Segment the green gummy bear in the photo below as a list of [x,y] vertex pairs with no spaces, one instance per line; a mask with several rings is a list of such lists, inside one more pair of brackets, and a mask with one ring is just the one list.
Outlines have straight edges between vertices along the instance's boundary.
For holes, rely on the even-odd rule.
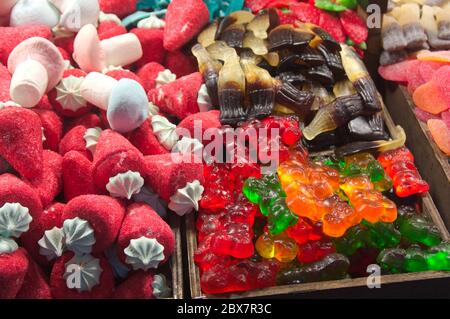
[[343,11],[347,9],[347,7],[339,3],[328,0],[315,0],[315,7],[328,11],[332,11],[337,12]]
[[442,240],[438,228],[430,221],[422,216],[417,215],[409,218],[403,218],[397,223],[400,231],[403,237],[407,239],[413,243],[421,243],[429,247],[439,244]]
[[268,212],[268,217],[269,231],[271,235],[275,235],[279,234],[289,227],[295,225],[298,220],[298,216],[292,213],[287,206],[284,197],[278,197],[272,201],[269,207]]

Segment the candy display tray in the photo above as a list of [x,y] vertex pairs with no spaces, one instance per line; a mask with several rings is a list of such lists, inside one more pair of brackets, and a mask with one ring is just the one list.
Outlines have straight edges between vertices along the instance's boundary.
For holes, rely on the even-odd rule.
[[168,222],[174,234],[176,244],[174,252],[171,257],[168,263],[167,263],[160,269],[157,271],[169,276],[171,284],[172,290],[172,295],[167,299],[183,299],[184,295],[183,286],[183,273],[182,250],[182,243],[180,226],[180,222],[179,218],[172,213],[169,214]]
[[[194,261],[194,254],[197,248],[197,237],[195,225],[196,215],[191,213],[185,218],[188,265],[190,288],[191,297],[195,299],[228,298],[259,298],[268,297],[272,298],[277,297],[305,297],[317,293],[321,293],[321,296],[327,296],[327,292],[346,289],[346,291],[350,290],[350,297],[352,289],[358,290],[358,294],[371,292],[374,290],[367,287],[367,277],[318,282],[299,284],[277,286],[254,290],[227,294],[213,295],[206,295],[201,291],[200,280],[200,271]],[[440,280],[446,279],[446,283],[450,282],[450,272],[438,271],[428,271],[424,272],[386,275],[381,276],[381,287],[400,285],[400,293],[407,294],[406,284],[414,284],[425,281]],[[426,193],[421,199],[423,212],[431,218],[438,228],[444,240],[450,240],[450,235],[429,193]],[[387,129],[390,133],[392,138],[395,138],[395,125],[389,113],[385,108],[383,115]],[[387,290],[380,289],[383,294]],[[414,153],[416,157],[421,153]],[[322,152],[319,154],[325,154],[328,152]],[[406,288],[402,290],[402,285]],[[313,153],[312,156],[317,155]]]
[[385,100],[389,106],[389,111],[396,123],[403,127],[407,136],[407,146],[415,156],[415,162],[424,178],[430,185],[430,193],[448,229],[450,229],[450,168],[449,157],[445,156],[439,149],[433,140],[426,124],[418,120],[414,112],[414,103],[410,94],[404,86],[389,83],[385,89]]

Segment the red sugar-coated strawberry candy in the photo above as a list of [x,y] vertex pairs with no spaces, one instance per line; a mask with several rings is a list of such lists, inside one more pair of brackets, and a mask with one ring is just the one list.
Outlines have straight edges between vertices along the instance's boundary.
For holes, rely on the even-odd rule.
[[153,274],[150,272],[138,271],[130,276],[118,286],[116,288],[113,295],[113,299],[153,299],[153,289],[152,285],[153,281]]
[[125,210],[121,203],[117,200],[108,196],[96,195],[82,195],[70,200],[64,208],[62,216],[62,220],[72,219],[78,217],[87,221],[94,230],[94,234],[96,241],[92,249],[93,253],[100,253],[113,244],[117,237],[125,214]]
[[120,173],[124,173],[128,171],[139,172],[143,178],[145,175],[145,166],[142,153],[120,134],[109,129],[102,132],[98,140],[94,157],[93,167],[93,176],[95,184],[98,190],[105,191],[105,190],[110,178]]
[[45,207],[51,204],[56,196],[61,192],[62,188],[62,156],[52,151],[48,150],[44,150],[43,155],[43,159],[44,165],[42,173],[38,176],[29,180],[28,182],[32,187],[36,189],[39,194],[42,204]]
[[182,163],[183,155],[174,153],[174,154],[153,155],[145,156],[146,174],[145,182],[163,199],[169,201],[170,197],[179,189],[185,187],[187,183],[197,180],[202,184],[204,183],[203,166],[201,163]]
[[42,124],[44,137],[45,137],[44,143],[43,145],[45,149],[48,149],[53,151],[58,152],[59,146],[60,141],[62,137],[63,124],[59,116],[54,112],[50,110],[35,109],[34,111],[37,113],[40,118]]
[[165,258],[159,262],[161,264],[167,261],[174,251],[175,245],[175,237],[170,227],[151,207],[144,203],[135,203],[129,206],[118,237],[118,254],[122,261],[126,262],[126,255],[124,251],[130,244],[131,240],[140,238],[143,236],[150,239],[156,239],[157,242],[164,247],[163,252]]
[[92,154],[86,147],[86,142],[84,138],[87,128],[79,125],[73,128],[65,134],[65,135],[61,140],[59,147],[59,153],[63,156],[70,151],[78,151],[89,159],[92,159]]
[[120,18],[122,18],[126,16],[131,14],[136,11],[137,1],[138,0],[99,0],[100,10],[106,13],[111,13],[115,14]]
[[106,75],[111,77],[117,80],[123,79],[124,78],[133,80],[137,82],[142,85],[143,84],[141,81],[140,77],[134,73],[128,70],[112,70],[108,72],[107,71]]
[[156,77],[157,79],[159,73],[165,70],[165,67],[158,63],[154,62],[150,62],[141,67],[137,72],[137,74],[140,78],[144,88],[147,92],[152,89],[156,88]]
[[38,115],[32,111],[21,107],[7,107],[0,110],[0,156],[7,160],[15,170],[17,170],[23,177],[32,178],[39,175],[42,171],[43,165],[42,160],[43,156],[42,135],[42,125]]
[[136,28],[129,31],[137,36],[141,44],[143,52],[143,57],[136,62],[137,68],[141,67],[150,62],[163,63],[166,53],[163,43],[164,31],[161,29],[152,29],[140,28]]
[[20,238],[23,245],[27,250],[28,252],[36,262],[45,267],[51,265],[55,260],[50,261],[43,255],[41,255],[39,251],[40,249],[38,242],[43,236],[46,230],[49,230],[55,227],[61,228],[63,224],[62,215],[65,204],[59,203],[54,203],[46,208],[39,217],[34,219],[30,225],[29,231],[23,234]]
[[310,23],[318,25],[321,12],[320,10],[314,7],[314,6],[307,3],[299,2],[301,3],[297,3],[290,6],[290,9],[297,19],[301,21],[306,23]]
[[147,120],[138,128],[131,133],[129,137],[130,142],[144,155],[152,155],[165,154],[170,153],[159,141],[153,132],[151,125],[149,120]]
[[11,100],[10,93],[9,94],[10,91],[11,75],[6,67],[1,64],[0,65],[0,102],[6,102]]
[[78,151],[69,151],[64,155],[62,165],[62,172],[64,188],[64,198],[68,201],[80,195],[94,194],[96,193],[92,174],[93,166],[91,161]]
[[195,72],[198,70],[197,63],[193,57],[185,55],[182,51],[176,51],[172,52],[167,52],[163,65],[173,73],[179,78],[186,76]]
[[0,177],[0,208],[6,203],[19,203],[24,207],[28,208],[30,214],[33,219],[37,219],[42,213],[42,204],[37,191],[33,188],[17,177],[11,174],[2,174]]
[[70,56],[72,56],[74,51],[74,44],[75,36],[69,36],[65,37],[56,37],[53,41],[56,46],[60,47],[66,51],[69,55]]
[[26,252],[23,248],[18,248],[17,250],[11,253],[6,253],[0,254],[0,299],[14,299],[22,286],[29,267],[29,263]]
[[66,265],[73,257],[73,252],[67,252],[57,260],[52,269],[50,280],[51,291],[54,298],[61,299],[101,299],[110,298],[113,292],[115,282],[113,272],[107,260],[101,256],[94,256],[99,259],[100,268],[102,269],[99,280],[99,284],[96,285],[89,291],[78,292],[75,288],[68,288],[66,279],[63,277],[66,272]]
[[197,103],[198,92],[202,84],[203,80],[201,73],[197,72],[181,78],[180,78],[175,81],[149,91],[148,94],[149,100],[157,106],[163,112],[175,116],[180,119],[183,119],[188,116],[199,112],[199,107]]
[[47,277],[45,273],[35,261],[28,255],[29,266],[26,274],[21,288],[16,297],[16,299],[52,299],[51,292]]
[[100,40],[103,40],[107,39],[124,34],[128,33],[127,32],[126,28],[124,26],[120,25],[113,21],[104,21],[100,23],[99,23],[97,31],[98,31],[98,35]]
[[100,118],[97,114],[91,113],[89,113],[82,116],[68,120],[65,121],[64,133],[65,132],[67,132],[73,128],[77,126],[83,126],[86,128],[91,128],[98,127],[103,128],[102,123]]
[[201,137],[196,137],[199,138],[203,137],[204,132],[208,129],[219,129],[222,125],[219,118],[220,116],[220,111],[216,110],[212,110],[207,112],[201,112],[190,115],[185,118],[178,124],[177,129],[179,132],[182,129],[187,129],[191,135],[187,137],[195,138],[195,129],[196,125],[201,125],[201,133],[202,133]]
[[164,31],[164,47],[169,51],[173,51],[177,50],[190,41],[209,21],[209,12],[207,7],[202,0],[172,0],[168,7],[165,19],[166,25]]

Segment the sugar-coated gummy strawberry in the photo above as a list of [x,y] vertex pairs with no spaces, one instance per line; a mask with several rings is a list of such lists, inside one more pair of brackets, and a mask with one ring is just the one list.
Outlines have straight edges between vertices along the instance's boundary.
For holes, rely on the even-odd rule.
[[93,166],[91,161],[84,155],[77,151],[69,151],[64,155],[62,163],[62,169],[64,197],[66,201],[68,201],[80,195],[95,194],[96,192],[92,175]]
[[43,155],[43,160],[44,164],[42,173],[38,176],[29,180],[29,184],[36,189],[39,194],[42,204],[45,207],[53,202],[54,198],[61,192],[62,188],[62,158],[59,154],[49,150],[44,150]]
[[[92,104],[86,102],[84,107],[83,105],[76,110],[71,108],[66,105],[60,103],[59,98],[58,89],[70,90],[74,90],[74,88],[69,88],[63,87],[61,81],[57,86],[57,87],[51,90],[48,95],[50,101],[53,106],[54,110],[60,115],[66,117],[77,117],[85,114],[89,112],[92,108]],[[87,74],[83,71],[79,69],[69,69],[64,71],[63,75],[63,79],[66,79],[70,77],[74,77],[82,80]],[[79,93],[79,87],[75,90],[78,90],[78,98],[80,98]],[[74,97],[76,92],[72,92]]]
[[0,155],[10,163],[13,168],[26,178],[32,178],[39,175],[42,171],[43,166],[42,159],[43,148],[42,139],[42,125],[38,115],[32,111],[21,107],[7,107],[0,110]]
[[158,106],[161,111],[170,115],[176,116],[177,118],[182,119],[192,114],[199,112],[199,107],[197,103],[198,92],[202,84],[203,80],[201,73],[197,72],[181,78],[180,78],[175,81],[149,91],[148,94],[149,100],[157,106]]
[[156,88],[156,77],[157,79],[159,73],[165,70],[165,67],[158,63],[154,62],[150,62],[141,67],[137,72],[137,74],[140,78],[144,88],[147,92],[152,89]]
[[279,18],[280,24],[290,24],[294,25],[296,21],[298,21],[297,17],[296,16],[293,12],[284,12],[281,10],[277,10],[277,13]]
[[53,41],[56,46],[60,47],[66,51],[70,56],[72,56],[74,51],[74,44],[75,36],[65,36],[63,37],[56,37]]
[[168,52],[165,58],[164,63],[165,67],[173,73],[179,78],[186,76],[195,72],[199,69],[197,67],[197,63],[192,56],[188,56],[180,51],[174,51],[172,52]]
[[417,107],[427,112],[434,114],[438,114],[448,109],[450,105],[442,96],[438,88],[434,84],[432,80],[420,86],[414,91],[413,96],[413,100]]
[[252,11],[256,13],[262,10],[267,7],[267,5],[272,1],[270,0],[245,0],[245,5],[246,7],[251,9]]
[[190,41],[209,21],[209,12],[205,3],[201,0],[172,0],[167,9],[165,20],[166,24],[164,31],[164,47],[169,51],[176,51]]
[[52,264],[54,260],[50,262],[45,256],[40,254],[40,247],[37,242],[42,238],[46,230],[49,230],[55,227],[61,228],[63,223],[62,219],[62,215],[65,204],[59,203],[54,203],[47,207],[38,218],[36,218],[31,222],[29,231],[23,234],[20,238],[22,244],[35,261],[44,267],[46,267]]
[[438,146],[440,150],[449,156],[450,154],[450,128],[446,125],[444,121],[432,119],[427,122],[427,125],[434,140]]
[[50,279],[50,284],[52,296],[57,299],[101,299],[110,298],[113,292],[114,286],[114,277],[113,272],[107,260],[101,256],[94,256],[100,259],[100,267],[102,270],[99,280],[99,284],[93,287],[91,291],[87,291],[79,292],[75,289],[68,288],[66,280],[64,277],[66,270],[65,264],[74,256],[72,252],[67,252],[57,260],[52,269]]
[[166,53],[166,51],[163,45],[164,31],[161,29],[159,29],[133,28],[130,32],[137,36],[141,44],[143,52],[143,57],[136,62],[137,68],[141,67],[150,62],[163,63]]
[[126,16],[131,14],[136,11],[137,1],[138,0],[99,0],[100,10],[106,13],[111,13],[115,14],[120,18],[122,18]]
[[10,93],[10,91],[11,75],[6,67],[0,63],[0,102],[6,102],[10,100],[11,100]]
[[377,69],[381,77],[386,80],[400,82],[408,82],[408,71],[410,66],[416,66],[421,63],[416,60],[407,60],[393,64],[381,66]]
[[23,248],[18,248],[17,250],[11,253],[6,253],[0,254],[0,299],[14,299],[22,286],[27,272],[29,267],[29,262],[27,257],[26,252]]
[[425,123],[427,123],[428,120],[433,119],[440,119],[440,117],[434,114],[429,113],[417,107],[415,107],[414,110],[414,112],[417,118],[421,121]]
[[53,110],[53,107],[49,99],[47,94],[45,94],[34,108],[34,109],[45,110]]
[[368,29],[365,22],[357,13],[358,12],[348,9],[339,14],[341,24],[344,31],[351,40],[356,44],[360,44],[366,41],[368,34]]
[[46,274],[44,272],[38,264],[28,255],[29,266],[23,282],[22,286],[20,290],[16,296],[16,299],[52,299],[51,291]]
[[60,141],[62,137],[63,124],[59,116],[54,112],[50,110],[35,109],[34,111],[39,115],[42,124],[44,137],[45,137],[44,144],[43,143],[44,148],[57,152],[58,150]]
[[71,219],[78,217],[87,221],[94,230],[94,234],[96,241],[92,249],[93,254],[100,253],[113,244],[116,239],[125,214],[124,206],[117,200],[109,196],[97,195],[81,195],[69,201],[65,207],[62,216],[62,220]]
[[106,75],[111,77],[117,80],[124,79],[124,78],[133,80],[137,82],[142,85],[143,84],[139,76],[134,73],[134,72],[127,70],[123,69],[125,70],[112,70],[106,73]]
[[321,11],[312,5],[307,3],[301,2],[300,2],[290,6],[290,9],[297,19],[301,21],[306,23],[310,23],[318,25],[321,13]]
[[124,173],[130,170],[135,172],[139,172],[142,177],[145,176],[145,167],[142,153],[135,147],[124,137],[120,134],[108,129],[102,132],[99,138],[94,156],[93,169],[93,176],[95,184],[98,190],[105,191],[109,178],[114,176],[120,173]]
[[45,38],[49,40],[52,38],[52,33],[51,29],[47,26],[41,25],[22,25],[24,26],[10,27],[0,27],[0,33],[2,37],[2,41],[0,44],[0,63],[6,66],[8,59],[9,55],[16,46],[25,40],[32,37],[40,37]]
[[73,128],[65,134],[65,135],[61,140],[59,147],[59,153],[63,156],[70,151],[78,151],[89,159],[92,159],[92,154],[86,147],[86,142],[84,138],[87,128],[80,125]]
[[153,289],[152,285],[153,281],[153,275],[151,272],[139,271],[132,274],[126,279],[118,286],[116,288],[113,295],[113,299],[153,299]]
[[71,59],[70,55],[65,49],[61,47],[57,47],[57,48],[61,54],[64,60],[69,60]]
[[425,81],[429,81],[432,79],[433,75],[439,68],[443,66],[443,64],[438,62],[428,61],[420,61],[419,68],[419,72],[421,76]]
[[438,69],[433,73],[431,81],[433,82],[433,83],[437,88],[440,93],[441,96],[449,106],[450,108],[450,65],[444,65]]
[[130,142],[137,148],[140,150],[143,155],[150,155],[167,154],[168,152],[166,148],[160,143],[158,139],[155,135],[153,131],[149,120],[147,120],[138,128],[131,133],[129,137]]
[[345,42],[345,37],[343,29],[340,20],[332,15],[325,12],[321,11],[319,18],[319,20],[318,25],[326,31],[337,41],[341,43]]
[[[190,135],[188,137],[200,139],[201,137],[203,140],[204,132],[208,129],[219,129],[222,125],[220,121],[220,111],[216,110],[212,110],[207,112],[201,112],[190,115],[185,118],[178,124],[177,128],[178,132],[181,129],[185,129],[189,131]],[[196,125],[201,125],[201,131],[202,135],[198,137],[195,136],[195,129]]]
[[187,182],[191,182],[197,180],[202,184],[204,183],[203,166],[201,163],[182,163],[183,156],[179,154],[164,154],[158,155],[145,156],[146,174],[145,182],[164,200],[169,201],[170,198],[177,190],[186,186]]
[[98,31],[98,35],[100,40],[103,40],[107,39],[124,34],[128,33],[127,32],[126,28],[124,26],[120,25],[113,21],[104,21],[100,23],[99,23],[97,31]]
[[64,132],[67,132],[73,128],[77,126],[84,126],[85,128],[89,128],[98,127],[103,128],[102,123],[100,118],[97,114],[91,113],[89,113],[82,116],[75,118],[66,120],[64,124],[65,124],[64,128]]
[[175,237],[169,225],[148,205],[144,203],[134,203],[129,206],[119,234],[117,244],[118,254],[122,261],[126,262],[126,257],[124,250],[130,245],[130,241],[134,239],[138,239],[143,236],[147,238],[154,239],[161,245],[164,247],[163,253],[165,258],[159,262],[161,264],[167,261],[172,254],[175,248]]
[[29,209],[29,214],[34,218],[38,218],[42,213],[42,204],[38,192],[19,178],[11,174],[2,174],[0,177],[0,208],[6,203],[18,203],[25,207]]

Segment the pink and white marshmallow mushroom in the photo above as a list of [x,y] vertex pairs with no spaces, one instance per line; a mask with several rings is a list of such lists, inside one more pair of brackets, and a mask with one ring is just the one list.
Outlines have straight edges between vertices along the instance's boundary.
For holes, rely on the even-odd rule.
[[44,94],[54,88],[62,78],[65,66],[63,58],[60,52],[54,44],[46,39],[39,37],[32,37],[22,42],[13,49],[8,59],[8,71],[13,74],[10,87],[10,95],[13,101],[26,108],[31,108],[38,104]]
[[137,36],[132,33],[128,33],[100,41],[95,25],[89,24],[80,29],[76,37],[74,43],[74,52],[73,57],[83,71],[88,72],[100,72],[109,66],[123,66],[131,64],[135,62],[141,58],[143,54],[142,46]]

